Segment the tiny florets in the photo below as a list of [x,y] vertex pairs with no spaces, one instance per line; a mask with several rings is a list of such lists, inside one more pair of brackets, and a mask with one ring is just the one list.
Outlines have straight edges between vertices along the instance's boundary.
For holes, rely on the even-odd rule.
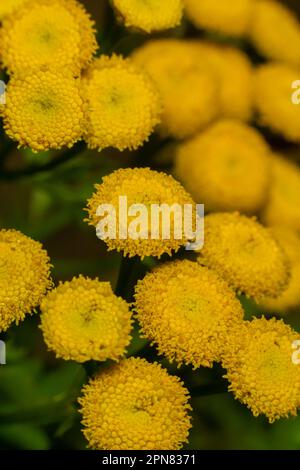
[[25,73],[35,72],[40,70],[47,71],[55,71],[59,69],[61,73],[78,74],[90,61],[97,48],[94,28],[94,24],[82,5],[75,0],[31,0],[13,14],[9,16],[4,20],[0,35],[1,43],[1,60],[10,73],[16,73],[23,77]]
[[276,319],[267,320],[262,318],[255,319],[251,322],[244,322],[243,327],[236,331],[235,346],[228,350],[228,355],[223,362],[223,366],[227,371],[226,377],[230,383],[229,390],[233,392],[236,398],[250,409],[255,417],[265,415],[271,423],[278,419],[296,415],[300,404],[300,365],[293,362],[293,341],[299,341],[300,337],[291,327]]
[[[116,232],[114,238],[108,237],[104,240],[110,250],[122,251],[130,257],[137,256],[143,258],[147,256],[161,257],[165,252],[170,255],[188,242],[184,232],[181,237],[175,238],[174,222],[175,217],[170,214],[170,229],[169,238],[163,236],[163,226],[160,218],[156,240],[151,233],[152,224],[151,217],[153,204],[159,206],[164,204],[170,207],[177,203],[181,208],[186,204],[195,209],[195,204],[190,196],[180,184],[172,176],[145,168],[136,168],[132,169],[120,169],[103,178],[103,182],[95,186],[97,190],[88,202],[87,210],[89,215],[87,222],[96,228],[103,217],[97,214],[98,206],[110,204],[116,211]],[[120,202],[120,196],[127,198],[127,209],[132,206],[142,204],[148,211],[147,216],[148,224],[147,233],[143,234],[143,228],[137,228],[137,237],[130,236],[131,225],[136,220],[137,216],[128,216],[124,226],[119,214]],[[120,232],[120,224],[125,234]]]
[[114,147],[120,150],[137,148],[147,141],[150,135],[160,121],[161,107],[160,97],[150,77],[132,63],[131,60],[116,56],[109,57],[102,56],[93,63],[83,80],[83,96],[85,103],[85,110],[86,126],[85,137],[89,147],[101,150],[107,147]]
[[235,289],[240,293],[258,300],[267,297],[277,298],[287,286],[290,279],[290,265],[287,256],[270,231],[257,222],[254,218],[247,217],[236,213],[216,213],[205,217],[205,242],[198,259],[202,263],[215,270]]
[[219,361],[226,348],[230,347],[230,330],[242,322],[243,314],[242,306],[226,282],[217,276],[215,272],[190,261],[185,260],[166,263],[160,266],[138,283],[135,295],[135,308],[143,334],[158,347],[160,353],[166,356],[168,360],[191,365],[195,368],[202,366],[211,367],[214,361]]
[[45,297],[41,305],[41,326],[46,344],[57,356],[66,360],[73,360],[79,362],[84,362],[90,360],[104,361],[108,359],[117,360],[124,355],[131,339],[130,335],[131,327],[131,315],[129,307],[125,301],[115,296],[109,283],[82,277],[78,277],[69,282],[62,283]]
[[123,361],[119,364],[103,372],[90,381],[83,389],[83,397],[79,399],[83,418],[84,434],[90,446],[96,449],[113,450],[177,450],[181,448],[183,443],[187,441],[189,430],[191,426],[189,413],[190,407],[188,403],[189,394],[177,377],[171,376],[157,363],[152,364],[143,359],[132,358]]
[[65,146],[70,147],[81,138],[83,119],[83,104],[78,80],[73,78],[50,72],[39,72],[28,76],[23,79],[16,77],[12,77],[7,87],[6,96],[6,104],[3,108],[4,127],[9,137],[18,142],[19,146],[29,147],[34,151],[40,151],[52,149],[60,149]]
[[49,258],[46,251],[43,249],[41,244],[15,230],[0,230],[0,331],[5,331],[13,322],[18,323],[23,320],[26,314],[30,314],[38,306],[48,290],[53,285],[50,276],[50,267]]

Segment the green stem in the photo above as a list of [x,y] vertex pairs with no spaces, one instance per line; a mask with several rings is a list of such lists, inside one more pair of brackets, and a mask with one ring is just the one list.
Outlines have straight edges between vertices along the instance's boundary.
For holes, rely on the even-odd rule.
[[141,267],[142,265],[139,257],[136,257],[131,258],[123,257],[121,261],[118,280],[115,291],[116,295],[122,297],[130,303],[133,299],[134,291],[134,287],[141,273]]
[[32,165],[26,168],[18,170],[12,171],[6,171],[2,170],[0,174],[0,179],[10,181],[25,177],[28,177],[33,175],[50,171],[74,158],[76,156],[80,154],[86,148],[84,142],[78,142],[75,146],[65,152],[57,157],[46,164],[42,166],[38,165]]

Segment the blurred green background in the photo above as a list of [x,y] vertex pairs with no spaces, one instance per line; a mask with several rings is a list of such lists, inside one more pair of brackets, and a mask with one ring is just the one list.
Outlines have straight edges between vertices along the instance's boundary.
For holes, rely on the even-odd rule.
[[[34,154],[28,150],[18,150],[13,146],[6,160],[0,158],[0,228],[15,228],[43,243],[52,261],[54,282],[70,279],[76,275],[81,274],[110,281],[115,285],[122,256],[107,252],[104,244],[99,242],[93,230],[83,223],[86,201],[93,191],[93,184],[100,181],[102,177],[117,168],[132,165],[148,164],[156,168],[155,150],[157,143],[154,136],[144,148],[134,153],[107,151],[100,153],[84,150],[73,158],[59,159],[59,154],[47,153]],[[20,326],[11,328],[6,335],[0,335],[7,343],[7,365],[0,367],[0,449],[84,449],[86,444],[80,430],[80,417],[77,411],[76,399],[86,378],[82,365],[56,360],[52,353],[47,352],[38,325],[39,321],[37,316],[29,317]],[[193,449],[300,449],[300,416],[271,425],[263,418],[254,418],[250,412],[233,399],[232,395],[224,392],[224,385],[214,387],[214,382],[219,382],[223,372],[218,366],[213,369],[194,372],[186,367],[178,372],[192,391],[193,427],[188,448]],[[102,51],[109,53],[113,51],[126,53],[145,40],[145,36],[128,33],[113,23],[112,13],[106,0],[92,0],[84,2],[96,20]],[[178,37],[196,34],[192,27],[186,23],[172,33]],[[300,312],[296,312],[289,318],[294,327],[300,328]],[[9,144],[2,133],[0,143],[0,154],[5,152]],[[255,306],[245,302],[247,316],[257,313]],[[299,0],[285,1],[300,14]],[[151,360],[155,358],[155,351],[148,349],[145,356]],[[298,159],[299,149],[288,146]],[[173,374],[175,369],[163,361]],[[140,346],[137,338],[134,347]],[[277,145],[286,146],[281,140]]]

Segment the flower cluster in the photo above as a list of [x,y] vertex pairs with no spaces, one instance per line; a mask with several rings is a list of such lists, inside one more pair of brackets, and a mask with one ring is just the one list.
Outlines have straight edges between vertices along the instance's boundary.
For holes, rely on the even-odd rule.
[[[291,103],[291,84],[300,76],[300,28],[298,20],[286,7],[273,0],[112,0],[108,11],[114,12],[118,33],[126,34],[124,43],[110,44],[112,39],[97,32],[93,20],[78,0],[8,0],[0,5],[1,64],[9,77],[5,105],[1,107],[4,131],[20,146],[37,151],[68,148],[83,139],[90,150],[102,151],[111,148],[126,152],[121,165],[116,161],[112,172],[101,171],[95,190],[86,203],[87,222],[110,250],[120,251],[126,268],[129,256],[140,266],[137,273],[121,272],[115,292],[110,283],[79,275],[54,287],[50,275],[50,261],[41,244],[15,230],[0,230],[0,331],[5,331],[14,323],[18,324],[25,316],[39,309],[41,330],[48,349],[60,359],[82,363],[89,376],[91,361],[103,363],[96,374],[88,379],[80,398],[83,432],[91,448],[106,450],[178,450],[187,443],[191,422],[188,388],[173,373],[182,365],[187,366],[181,377],[198,381],[191,369],[212,368],[216,362],[225,369],[230,392],[256,416],[263,415],[271,422],[297,413],[300,403],[300,365],[292,362],[292,345],[300,335],[281,320],[263,317],[245,321],[243,299],[252,306],[255,302],[264,312],[284,315],[300,307],[300,171],[291,154],[287,157],[280,145],[300,142],[300,107]],[[132,355],[133,321],[140,334],[165,359],[162,365]],[[206,206],[204,246],[188,254],[182,249],[195,244],[195,229],[199,229],[196,203]],[[240,36],[252,42],[258,53],[270,61],[256,66],[248,54],[237,47]],[[146,35],[180,26],[184,6],[187,20],[193,23],[192,38],[185,38],[186,27],[179,28],[170,36],[158,37]],[[186,231],[184,214],[180,212],[181,237],[174,229],[178,220],[174,210],[192,207],[190,231]],[[163,206],[169,209],[169,237],[164,235]],[[197,29],[208,30],[211,42],[197,36]],[[116,236],[102,236],[111,220]],[[159,209],[154,235],[152,213],[154,206]],[[125,219],[121,215],[120,198],[126,198]],[[146,212],[146,230],[137,214]],[[154,360],[153,349],[145,351]],[[148,141],[147,152],[139,151]],[[278,146],[274,133],[281,138]]]

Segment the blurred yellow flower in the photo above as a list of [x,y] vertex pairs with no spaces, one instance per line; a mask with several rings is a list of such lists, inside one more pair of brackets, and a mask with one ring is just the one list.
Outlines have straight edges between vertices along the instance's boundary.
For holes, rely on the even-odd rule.
[[49,70],[55,71],[59,69],[61,73],[79,74],[82,68],[88,64],[97,48],[94,30],[94,24],[82,5],[75,0],[32,0],[27,3],[14,14],[5,19],[0,33],[1,47],[1,60],[9,72],[19,73],[23,78],[25,73],[41,70],[45,71]]
[[294,364],[292,360],[293,349],[292,344],[300,339],[299,334],[292,330],[291,327],[276,319],[267,320],[263,318],[255,319],[251,322],[245,322],[243,328],[239,328],[236,333],[235,347],[228,351],[228,355],[222,364],[227,370],[226,378],[230,381],[229,390],[233,392],[236,398],[248,407],[252,412],[254,416],[265,415],[271,423],[278,419],[296,415],[300,404],[300,365]]
[[258,50],[267,58],[286,62],[300,67],[300,24],[295,14],[280,2],[271,0],[259,0],[253,2],[254,8],[250,31],[250,38]]
[[174,173],[198,203],[204,203],[207,211],[225,211],[237,210],[248,213],[255,213],[264,205],[271,176],[271,167],[269,155],[270,151],[267,144],[258,131],[239,121],[221,120],[192,139],[180,145],[176,153]]
[[53,285],[50,276],[50,269],[49,258],[46,251],[43,249],[41,244],[15,230],[0,230],[0,331],[5,331],[14,322],[17,324],[24,319],[25,315],[31,313],[40,303],[47,291]]
[[189,413],[190,407],[188,403],[189,394],[177,377],[169,375],[158,363],[152,364],[143,359],[137,358],[130,358],[96,376],[83,389],[83,397],[79,399],[83,416],[84,434],[92,448],[106,450],[179,450],[187,440],[189,431],[191,427]]
[[139,0],[112,0],[112,3],[116,11],[118,17],[126,27],[130,27],[144,31],[148,33],[172,28],[178,25],[181,20],[183,12],[183,4],[182,0],[149,0],[142,2]]
[[253,0],[184,0],[187,16],[197,27],[210,30],[227,35],[234,36],[238,36],[245,35],[249,27],[251,19],[253,4]]
[[299,232],[300,230],[300,170],[297,164],[290,161],[282,155],[276,154],[272,159],[272,179],[269,197],[265,208],[262,215],[263,222],[271,226],[279,224],[295,230]]
[[279,226],[272,228],[272,232],[287,254],[291,265],[291,279],[285,291],[281,295],[281,296],[275,299],[263,299],[262,305],[266,311],[272,311],[277,313],[286,314],[290,309],[294,309],[300,306],[300,235],[290,229],[283,226]]
[[279,63],[269,63],[259,67],[256,73],[254,81],[254,89],[255,103],[259,116],[259,120],[262,125],[269,127],[273,131],[282,135],[288,140],[298,142],[300,142],[300,106],[292,103],[292,83],[300,77],[300,69]]
[[252,117],[254,101],[253,96],[253,78],[254,72],[253,67],[247,55],[239,49],[228,46],[214,44],[214,43],[202,41],[194,41],[194,45],[198,51],[198,59],[202,61],[205,60],[215,73],[218,84],[218,98],[220,101],[220,116],[248,121]]
[[109,250],[115,250],[124,252],[124,256],[132,257],[137,255],[143,258],[147,256],[161,257],[165,252],[171,256],[173,252],[177,252],[181,246],[185,245],[187,241],[183,236],[179,239],[175,238],[174,223],[174,217],[171,216],[170,223],[170,238],[165,240],[162,236],[161,219],[159,222],[159,231],[157,239],[153,239],[151,234],[152,222],[148,223],[148,238],[141,237],[134,239],[128,235],[131,222],[135,219],[133,216],[128,216],[126,227],[122,227],[126,232],[125,237],[121,234],[119,225],[121,225],[119,211],[119,197],[123,196],[127,197],[127,206],[142,204],[148,208],[153,204],[159,205],[164,204],[171,206],[178,203],[181,207],[185,204],[190,204],[193,208],[195,205],[191,197],[179,183],[169,175],[151,170],[147,168],[139,168],[129,169],[118,170],[103,178],[102,183],[95,186],[96,191],[92,197],[88,202],[88,218],[86,221],[92,226],[97,227],[102,217],[97,214],[97,210],[100,205],[111,204],[116,210],[116,238],[107,238],[105,241]]
[[82,277],[81,276],[69,282],[62,283],[45,297],[41,304],[41,327],[45,341],[50,350],[55,351],[56,357],[79,362],[84,362],[89,360],[104,361],[108,359],[117,360],[124,355],[131,339],[130,335],[131,327],[131,313],[127,304],[124,300],[115,296],[109,283]]
[[59,149],[65,146],[70,147],[81,138],[83,119],[83,104],[80,94],[80,89],[78,80],[71,77],[66,77],[50,72],[39,72],[22,78],[12,77],[7,87],[6,98],[6,104],[3,108],[4,127],[9,137],[18,142],[20,146],[30,147],[34,151],[39,151],[51,149]]
[[137,148],[147,141],[150,135],[160,121],[161,107],[160,97],[151,79],[128,59],[113,55],[111,58],[103,56],[95,60],[83,81],[83,89],[82,93],[85,101],[86,127],[86,139],[89,147],[101,150],[107,147],[114,147],[120,150]]
[[169,361],[175,361],[180,364],[192,364],[195,369],[201,366],[212,367],[214,361],[220,361],[224,350],[230,346],[230,330],[242,322],[243,310],[240,303],[233,292],[225,281],[218,277],[216,273],[191,261],[184,260],[166,263],[160,266],[138,283],[135,296],[135,308],[142,332],[153,344],[157,345],[160,354],[165,355]]
[[236,213],[216,213],[206,216],[205,221],[205,241],[204,246],[199,255],[198,261],[213,269],[227,281],[237,291],[256,300],[260,300],[265,297],[278,297],[287,286],[290,279],[290,268],[288,257],[268,229],[259,224],[256,220]]
[[19,9],[19,7],[20,7],[28,0],[2,0],[0,3],[0,20],[2,20],[9,15],[10,15]]
[[199,53],[192,43],[183,40],[171,39],[160,39],[147,42],[133,53],[133,60],[139,65],[144,67],[154,80],[161,94],[164,107],[161,129],[163,135],[169,135],[179,139],[191,136],[208,124],[219,112],[218,86],[215,75],[208,63],[199,59]]

